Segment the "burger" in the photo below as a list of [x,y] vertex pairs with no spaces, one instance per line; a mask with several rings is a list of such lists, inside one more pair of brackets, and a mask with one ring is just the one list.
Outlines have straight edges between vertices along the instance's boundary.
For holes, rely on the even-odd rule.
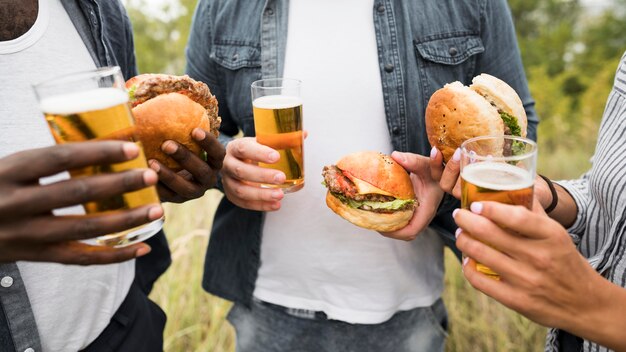
[[337,214],[355,225],[368,229],[384,232],[394,231],[405,227],[413,216],[417,202],[411,181],[407,172],[388,155],[376,152],[367,151],[346,155],[334,165],[323,167],[324,184],[328,189],[326,200],[326,205]]
[[[459,82],[455,82],[447,84],[432,95],[426,108],[425,121],[429,143],[443,153],[444,161],[449,160],[455,151],[465,140],[479,136],[495,136],[510,135],[522,137],[526,137],[527,117],[521,100],[513,88],[500,79],[487,74],[482,74],[472,79],[472,84],[468,87]],[[510,143],[500,147],[505,155],[510,155],[514,146]]]
[[187,148],[196,155],[202,156],[203,151],[198,144],[193,141],[191,133],[194,128],[202,128],[217,137],[221,119],[218,115],[218,102],[205,83],[194,80],[187,75],[181,76],[162,74],[142,74],[129,79],[126,84],[135,121],[135,138],[142,143],[147,159],[155,159],[172,170],[177,171],[183,168],[175,160],[169,157],[161,151],[161,144],[167,140],[174,140]]

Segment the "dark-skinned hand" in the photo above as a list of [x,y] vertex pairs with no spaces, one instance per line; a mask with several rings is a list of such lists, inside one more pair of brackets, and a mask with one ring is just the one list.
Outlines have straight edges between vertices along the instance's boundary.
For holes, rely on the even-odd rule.
[[225,154],[225,149],[213,135],[203,129],[195,128],[192,132],[192,139],[206,152],[207,160],[203,160],[178,142],[170,140],[166,141],[162,144],[162,151],[181,165],[183,170],[176,172],[154,159],[149,160],[149,166],[158,173],[159,181],[157,187],[159,195],[162,201],[179,203],[198,198],[204,195],[206,191],[214,186],[217,180],[217,176],[222,166]]
[[118,173],[76,178],[41,186],[38,179],[65,171],[96,165],[106,165],[134,159],[139,155],[139,148],[133,143],[114,141],[70,143],[56,146],[19,152],[0,159],[0,262],[11,262],[20,260],[33,261],[44,261],[83,265],[121,262],[149,253],[150,247],[142,243],[122,248],[89,245],[79,241],[132,228],[160,218],[164,214],[161,206],[157,204],[112,213],[75,216],[54,216],[51,210],[85,203],[136,190],[156,184],[158,176],[150,169],[136,169]]

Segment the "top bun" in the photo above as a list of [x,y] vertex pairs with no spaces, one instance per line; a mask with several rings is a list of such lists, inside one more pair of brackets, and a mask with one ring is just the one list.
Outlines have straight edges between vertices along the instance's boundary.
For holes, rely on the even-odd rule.
[[426,127],[429,143],[441,151],[444,157],[444,161],[448,161],[452,156],[457,148],[466,140],[477,136],[504,135],[504,124],[496,108],[475,91],[457,81],[446,85],[434,93],[431,97],[428,104],[425,117]]
[[199,156],[204,152],[191,138],[191,131],[197,127],[203,129],[218,137],[221,119],[218,115],[218,106],[217,99],[211,93],[207,85],[202,82],[196,81],[186,75],[178,76],[163,74],[141,74],[130,79],[125,83],[130,96],[136,123],[136,136],[143,144],[147,159],[156,159],[164,165],[176,171],[181,169],[180,165],[161,151],[161,144],[166,140],[173,140],[185,146],[193,153]]
[[414,199],[415,195],[410,178],[406,170],[398,164],[389,156],[378,152],[370,151],[349,154],[341,158],[336,164],[338,168],[349,173],[353,176],[374,186],[390,194],[399,199]]
[[212,126],[206,110],[186,96],[178,93],[170,93],[157,96],[132,109],[135,120],[135,136],[142,143],[147,159],[156,159],[168,168],[176,171],[183,168],[176,161],[162,152],[161,147],[162,143],[167,140],[173,140],[183,145],[196,155],[201,155],[202,151],[198,144],[192,140],[191,133],[195,127],[210,131]]
[[527,122],[527,116],[522,101],[513,88],[511,87],[503,81],[491,75],[484,73],[473,78],[470,88],[478,93],[495,106],[497,109],[517,118],[521,131],[521,136],[526,138]]

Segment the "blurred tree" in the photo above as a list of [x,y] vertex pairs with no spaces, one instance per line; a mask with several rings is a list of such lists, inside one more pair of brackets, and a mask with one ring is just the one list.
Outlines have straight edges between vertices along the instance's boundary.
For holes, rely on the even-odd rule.
[[547,65],[546,73],[552,76],[561,73],[565,68],[565,58],[570,46],[573,42],[575,34],[573,30],[580,14],[581,6],[578,0],[508,0],[516,26],[516,30],[524,64],[526,68],[538,65]]
[[186,45],[193,12],[198,0],[163,0],[159,1],[149,0],[125,0],[124,2],[134,27],[135,43],[139,71],[143,73],[156,72],[175,74],[184,74],[185,58],[184,51]]

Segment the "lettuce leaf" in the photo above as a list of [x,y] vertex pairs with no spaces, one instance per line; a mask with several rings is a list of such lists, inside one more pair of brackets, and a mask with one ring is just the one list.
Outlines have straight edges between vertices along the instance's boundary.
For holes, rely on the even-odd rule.
[[509,128],[513,136],[521,136],[521,129],[518,123],[518,119],[513,116],[505,112],[500,112],[500,115],[503,121]]
[[351,199],[339,194],[333,193],[333,195],[352,208],[358,209],[364,206],[367,206],[374,210],[396,210],[401,209],[408,204],[414,204],[416,200],[412,199],[396,199],[392,201],[388,202],[361,201],[358,201]]
[[133,85],[128,91],[129,100],[132,104],[134,102],[135,98],[135,93],[137,86],[138,85]]

